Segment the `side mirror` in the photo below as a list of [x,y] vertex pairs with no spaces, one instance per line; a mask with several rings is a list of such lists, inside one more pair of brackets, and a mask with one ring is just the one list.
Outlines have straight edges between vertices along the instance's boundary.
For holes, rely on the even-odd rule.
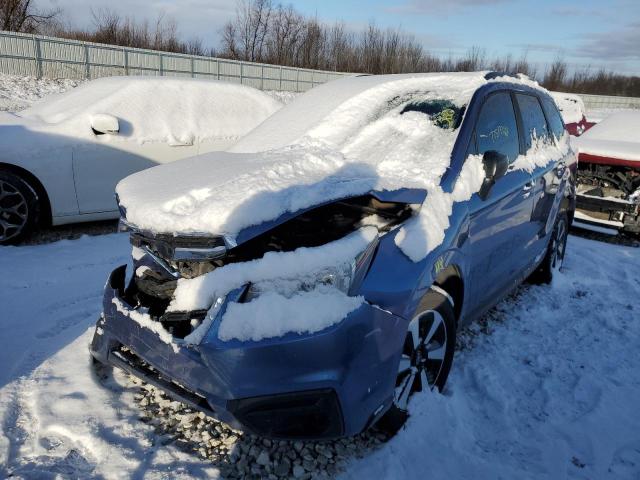
[[500,152],[493,150],[489,150],[483,154],[483,164],[485,172],[485,178],[479,193],[480,198],[485,201],[496,181],[506,174],[509,164],[508,157]]
[[118,134],[119,130],[119,122],[117,118],[111,115],[107,114],[95,114],[90,117],[90,121],[91,127],[93,131],[96,135],[109,134],[114,135]]

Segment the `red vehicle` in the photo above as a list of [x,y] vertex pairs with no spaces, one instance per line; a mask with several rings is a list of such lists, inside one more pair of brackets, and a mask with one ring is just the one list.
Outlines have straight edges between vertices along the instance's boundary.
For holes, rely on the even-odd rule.
[[610,115],[572,143],[577,147],[579,154],[576,220],[584,223],[612,228],[628,233],[640,235],[640,139],[638,135],[640,128],[640,111],[619,111]]
[[576,137],[581,135],[595,124],[594,122],[589,122],[586,117],[585,112],[585,107],[583,101],[578,95],[560,92],[551,92],[565,123],[565,127],[569,134]]

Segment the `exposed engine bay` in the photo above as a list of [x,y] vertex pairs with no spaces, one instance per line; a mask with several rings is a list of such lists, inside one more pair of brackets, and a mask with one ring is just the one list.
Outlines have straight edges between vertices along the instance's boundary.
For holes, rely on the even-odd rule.
[[183,338],[191,333],[205,318],[207,310],[184,312],[166,311],[172,299],[179,279],[184,278],[189,279],[198,277],[228,264],[249,261],[261,258],[269,251],[288,252],[303,247],[317,247],[337,240],[365,226],[375,226],[380,233],[385,233],[400,225],[414,214],[416,205],[398,202],[382,202],[370,194],[332,202],[306,211],[238,245],[229,245],[223,237],[207,237],[191,235],[180,236],[151,234],[133,229],[129,238],[139,254],[134,254],[134,275],[125,293],[128,304],[140,307],[175,337]]
[[577,209],[582,214],[579,218],[587,223],[600,224],[618,229],[626,233],[640,234],[640,165],[636,168],[624,165],[612,165],[581,161],[578,166],[577,193]]

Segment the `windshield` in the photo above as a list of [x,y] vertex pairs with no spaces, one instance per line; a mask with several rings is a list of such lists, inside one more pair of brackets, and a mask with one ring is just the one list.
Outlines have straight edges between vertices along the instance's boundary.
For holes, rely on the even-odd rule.
[[315,87],[296,99],[264,122],[236,144],[230,151],[246,153],[273,150],[298,143],[303,139],[324,143],[340,148],[381,118],[390,115],[399,115],[402,108],[407,108],[400,117],[414,117],[418,123],[422,113],[427,115],[443,130],[454,130],[459,125],[463,112],[462,106],[467,104],[475,90],[484,82],[484,78],[475,73],[454,74],[422,74],[357,77],[350,77]]

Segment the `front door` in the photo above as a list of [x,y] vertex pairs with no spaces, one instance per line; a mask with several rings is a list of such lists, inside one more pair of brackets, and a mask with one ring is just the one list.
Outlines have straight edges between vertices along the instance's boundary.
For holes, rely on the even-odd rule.
[[535,234],[531,219],[533,207],[533,187],[531,174],[523,170],[514,170],[512,165],[520,153],[520,142],[514,108],[510,93],[506,91],[500,91],[490,95],[485,101],[479,115],[475,131],[475,144],[470,153],[482,155],[486,152],[492,150],[507,156],[511,165],[509,171],[495,183],[488,196],[484,200],[475,193],[469,204],[470,219],[469,232],[469,252],[471,263],[469,284],[471,289],[472,310],[481,310],[493,303],[497,297],[514,286],[523,267],[527,248]]
[[147,168],[195,155],[198,151],[194,145],[182,146],[173,146],[163,142],[140,144],[134,141],[110,138],[106,135],[100,135],[93,143],[86,143],[73,149],[73,159],[74,177],[80,213],[92,213],[118,211],[115,199],[115,188],[118,182],[129,175]]

